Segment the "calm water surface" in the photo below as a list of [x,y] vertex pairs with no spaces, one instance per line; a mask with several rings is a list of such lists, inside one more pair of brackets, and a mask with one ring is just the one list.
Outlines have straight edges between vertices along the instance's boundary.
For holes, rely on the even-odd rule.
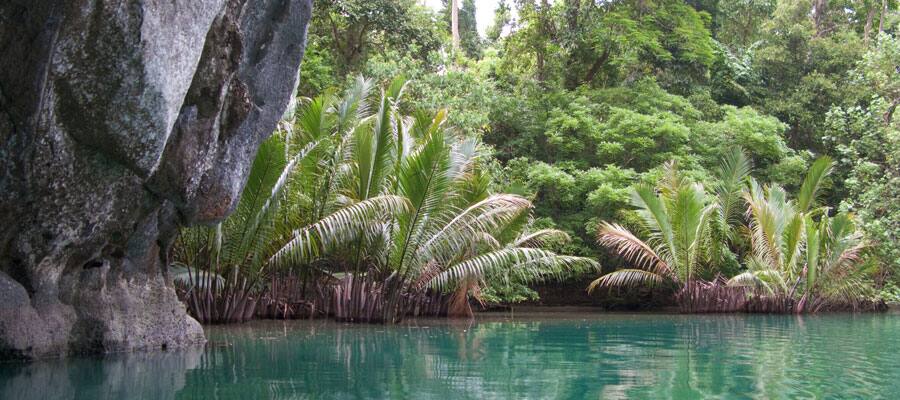
[[664,398],[687,399],[710,398],[900,398],[900,314],[802,316],[728,315],[698,316],[646,314],[542,314],[522,316],[482,316],[473,321],[419,320],[399,326],[350,325],[323,321],[265,321],[234,327],[208,328],[209,343],[205,348],[153,353],[125,354],[21,364],[0,364],[0,399],[250,399],[261,398],[308,399],[325,398],[500,399]]

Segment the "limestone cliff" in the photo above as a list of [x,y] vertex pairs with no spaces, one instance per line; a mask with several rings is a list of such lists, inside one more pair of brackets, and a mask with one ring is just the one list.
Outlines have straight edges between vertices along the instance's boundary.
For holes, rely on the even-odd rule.
[[291,97],[303,52],[311,0],[8,0],[0,3],[0,357],[34,358],[72,353],[174,347],[203,341],[202,330],[177,300],[167,270],[169,251],[179,226],[215,222],[225,217],[235,206],[258,146],[273,130]]

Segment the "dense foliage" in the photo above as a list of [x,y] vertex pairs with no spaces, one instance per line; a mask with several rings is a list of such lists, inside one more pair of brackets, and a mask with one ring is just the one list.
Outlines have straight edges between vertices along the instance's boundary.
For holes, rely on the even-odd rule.
[[[691,182],[679,173],[673,164],[668,164],[663,178],[655,188],[641,184],[632,190],[632,204],[637,210],[643,239],[618,224],[603,222],[598,233],[598,242],[617,253],[635,267],[620,269],[600,277],[589,286],[589,291],[599,287],[665,286],[678,292],[679,303],[684,309],[695,310],[699,300],[712,296],[712,303],[726,302],[728,310],[753,310],[762,300],[770,303],[765,311],[800,312],[828,309],[855,309],[872,306],[872,285],[863,258],[867,243],[855,225],[853,216],[843,211],[829,217],[829,211],[817,202],[833,165],[830,158],[824,156],[812,164],[794,200],[779,184],[762,185],[749,176],[751,167],[748,159],[738,149],[724,160],[713,185],[716,191],[708,193],[702,185]],[[731,277],[725,287],[705,284],[711,280],[721,280],[729,261],[739,257],[732,251],[740,230],[744,231],[750,247],[740,255],[746,270]],[[745,218],[735,211],[747,208]],[[698,280],[705,290],[695,290]]]
[[407,82],[398,78],[378,94],[369,80],[358,78],[341,98],[329,92],[307,101],[284,123],[284,130],[263,144],[252,170],[250,180],[237,212],[223,223],[213,228],[194,228],[183,235],[178,254],[188,276],[182,280],[191,312],[206,322],[245,320],[271,279],[293,272],[305,278],[297,284],[313,286],[330,294],[319,300],[333,306],[337,318],[362,321],[397,321],[425,302],[428,294],[453,293],[449,313],[470,314],[468,299],[489,283],[507,285],[563,276],[577,270],[595,270],[596,262],[587,258],[564,256],[542,248],[545,240],[566,239],[566,233],[550,229],[531,230],[531,202],[517,195],[492,192],[490,174],[484,170],[479,139],[446,131],[446,111],[401,113],[401,99]]
[[[367,76],[385,86],[389,104],[371,103],[373,116],[389,108],[393,119],[409,118],[412,127],[439,117],[444,135],[460,140],[441,148],[452,153],[463,146],[478,153],[471,172],[481,192],[508,193],[533,204],[529,230],[553,232],[542,244],[546,250],[596,259],[607,273],[626,268],[606,280],[631,278],[673,283],[715,279],[785,291],[815,309],[815,298],[873,296],[871,288],[886,288],[879,298],[889,298],[900,276],[900,139],[894,116],[900,101],[900,43],[896,2],[804,0],[633,1],[545,0],[500,1],[485,36],[477,34],[476,1],[459,1],[460,52],[452,50],[449,10],[433,10],[414,0],[317,0],[298,96],[309,98],[287,143],[291,155],[314,142],[296,139],[312,129],[311,107],[321,108],[322,121],[349,117],[325,117],[338,102],[333,94],[358,88],[357,75]],[[392,167],[372,177],[393,182],[371,193],[358,188],[336,196],[319,181],[294,213],[300,226],[310,226],[339,208],[386,195],[404,197],[402,150],[394,150]],[[396,235],[410,229],[401,223],[388,235],[395,244],[366,245],[360,255],[326,258],[327,263],[357,263],[368,256],[378,271],[418,270],[429,261],[402,257]],[[480,295],[494,301],[534,299],[536,294],[521,282],[481,282]],[[636,250],[622,247],[627,233],[657,254],[667,254],[665,274],[645,275],[648,259],[630,260]],[[840,245],[852,250],[853,268],[836,267],[838,280],[853,276],[853,291],[827,282],[830,259],[841,258]],[[335,143],[322,142],[301,168],[323,173],[320,152],[329,152],[330,169],[341,166]],[[764,209],[777,214],[797,235],[791,238],[766,230]],[[832,159],[811,201],[806,171],[820,169],[826,157]],[[406,76],[402,102],[392,98],[392,78]],[[352,124],[332,128],[331,137],[352,137]],[[671,243],[651,240],[673,229]],[[704,228],[687,236],[682,226]],[[765,237],[788,242],[762,244]],[[424,134],[417,146],[431,143]],[[666,218],[647,219],[655,211]],[[808,275],[819,267],[817,279]]]

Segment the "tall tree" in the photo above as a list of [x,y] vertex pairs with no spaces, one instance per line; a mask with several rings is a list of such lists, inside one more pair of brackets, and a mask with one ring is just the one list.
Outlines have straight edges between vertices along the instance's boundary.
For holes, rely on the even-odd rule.
[[454,52],[459,51],[460,46],[459,23],[459,0],[451,0],[451,25],[452,45]]
[[450,29],[452,44],[454,51],[460,51],[464,52],[466,56],[475,59],[480,58],[482,47],[482,40],[477,31],[476,10],[475,0],[443,0],[444,7],[443,12],[446,25]]
[[816,32],[816,36],[821,36],[825,35],[828,31],[827,21],[826,21],[828,9],[828,0],[814,0],[812,12],[813,20]]
[[870,0],[864,2],[864,6],[866,10],[866,18],[864,28],[864,32],[863,37],[865,46],[868,47],[870,41],[872,25],[874,20],[875,15],[878,10],[874,1]]

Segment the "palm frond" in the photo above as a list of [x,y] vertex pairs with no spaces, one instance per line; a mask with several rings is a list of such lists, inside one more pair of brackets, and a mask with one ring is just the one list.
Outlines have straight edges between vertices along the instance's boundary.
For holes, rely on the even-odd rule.
[[322,253],[324,249],[340,244],[350,243],[369,227],[385,216],[407,212],[410,206],[407,199],[393,195],[383,195],[374,197],[341,209],[314,223],[294,232],[291,240],[282,246],[271,258],[270,263],[277,266],[296,265],[308,262]]
[[749,227],[752,251],[756,259],[765,260],[766,264],[774,268],[782,268],[784,259],[783,234],[789,219],[793,219],[793,212],[789,205],[779,194],[784,192],[775,187],[771,188],[767,191],[751,178],[749,188],[744,195],[748,207],[747,214],[750,221]]
[[276,137],[272,137],[263,142],[260,146],[251,168],[247,183],[240,201],[234,213],[223,222],[222,230],[226,233],[227,237],[222,249],[222,261],[226,264],[237,266],[244,266],[259,252],[253,245],[261,240],[262,233],[259,228],[264,225],[262,218],[273,215],[265,211],[270,207],[264,205],[276,200],[272,197],[280,193],[279,183],[288,163],[285,157],[284,143]]
[[548,275],[556,274],[570,270],[576,266],[584,266],[597,269],[598,265],[595,260],[579,257],[561,256],[546,250],[530,248],[510,247],[481,254],[450,266],[437,275],[429,282],[431,286],[442,290],[452,283],[458,282],[464,279],[479,278],[502,271],[517,275],[522,281],[530,281],[540,279]]
[[308,102],[300,111],[295,121],[303,135],[302,142],[307,143],[321,140],[331,134],[331,120],[330,115],[327,111],[333,101],[333,97],[328,92],[315,98]]
[[422,257],[430,258],[445,263],[473,244],[483,235],[494,231],[504,226],[518,216],[524,210],[528,210],[532,204],[526,199],[513,195],[504,194],[492,196],[473,205],[455,215],[444,225],[434,224],[441,227],[433,233],[428,233],[426,241],[422,244],[419,251]]
[[406,87],[408,82],[404,76],[400,75],[393,79],[385,92],[385,97],[389,98],[393,103],[397,103],[402,96]]
[[731,278],[727,282],[727,286],[739,286],[743,287],[764,288],[768,289],[771,293],[771,289],[766,283],[766,282],[759,278],[757,274],[752,271],[745,271]]
[[334,105],[334,112],[338,129],[338,134],[342,134],[343,130],[355,125],[355,122],[365,117],[369,112],[369,106],[367,99],[374,83],[371,80],[358,76],[352,85],[348,88],[340,102]]
[[395,241],[395,250],[392,259],[396,269],[405,272],[405,261],[416,252],[427,238],[422,235],[432,221],[431,217],[437,215],[445,202],[445,198],[451,183],[448,171],[450,167],[449,156],[442,131],[438,130],[429,135],[423,147],[407,158],[401,166],[398,176],[398,193],[407,199],[411,205],[411,211],[397,216],[400,230],[398,240]]
[[806,232],[806,266],[807,270],[806,277],[806,285],[808,290],[815,287],[819,268],[819,258],[822,251],[821,242],[822,236],[820,226],[812,220],[812,218],[807,216],[804,221]]
[[571,239],[568,233],[564,231],[556,229],[544,229],[522,235],[513,242],[513,246],[518,247],[540,247],[544,245],[547,240],[557,240],[565,242],[569,241]]
[[797,197],[797,205],[800,212],[805,212],[811,209],[815,204],[821,188],[824,186],[826,179],[833,169],[833,161],[829,156],[824,156],[817,159],[809,169]]
[[701,246],[707,225],[707,217],[712,208],[706,206],[706,195],[702,186],[695,184],[686,184],[674,189],[673,197],[669,203],[669,209],[668,213],[673,231],[673,244],[672,251],[679,267],[675,272],[679,274],[679,281],[686,282],[692,280],[694,273],[697,269],[702,251]]
[[792,278],[796,278],[801,273],[798,269],[800,257],[805,245],[805,229],[804,220],[802,214],[796,214],[790,219],[786,225],[782,235],[781,244],[784,265],[782,267],[789,275]]
[[717,206],[721,225],[726,228],[726,240],[731,240],[732,227],[740,225],[743,219],[742,194],[752,171],[752,162],[743,149],[736,147],[725,155],[719,167],[714,173],[717,178],[714,185]]
[[591,293],[598,288],[627,288],[642,287],[655,288],[662,287],[671,282],[670,280],[665,277],[655,273],[638,269],[622,269],[604,275],[590,283],[587,290]]
[[666,208],[665,202],[659,197],[657,197],[653,188],[646,185],[639,185],[632,189],[632,205],[636,207],[638,215],[642,218],[645,228],[650,235],[649,242],[659,241],[660,245],[655,247],[660,259],[670,259],[670,257],[676,257],[677,251],[672,224]]
[[664,262],[650,246],[635,236],[625,228],[617,224],[602,222],[598,232],[598,244],[612,249],[619,255],[631,263],[638,268],[653,271],[654,274],[667,276],[670,280],[676,278],[665,261]]

